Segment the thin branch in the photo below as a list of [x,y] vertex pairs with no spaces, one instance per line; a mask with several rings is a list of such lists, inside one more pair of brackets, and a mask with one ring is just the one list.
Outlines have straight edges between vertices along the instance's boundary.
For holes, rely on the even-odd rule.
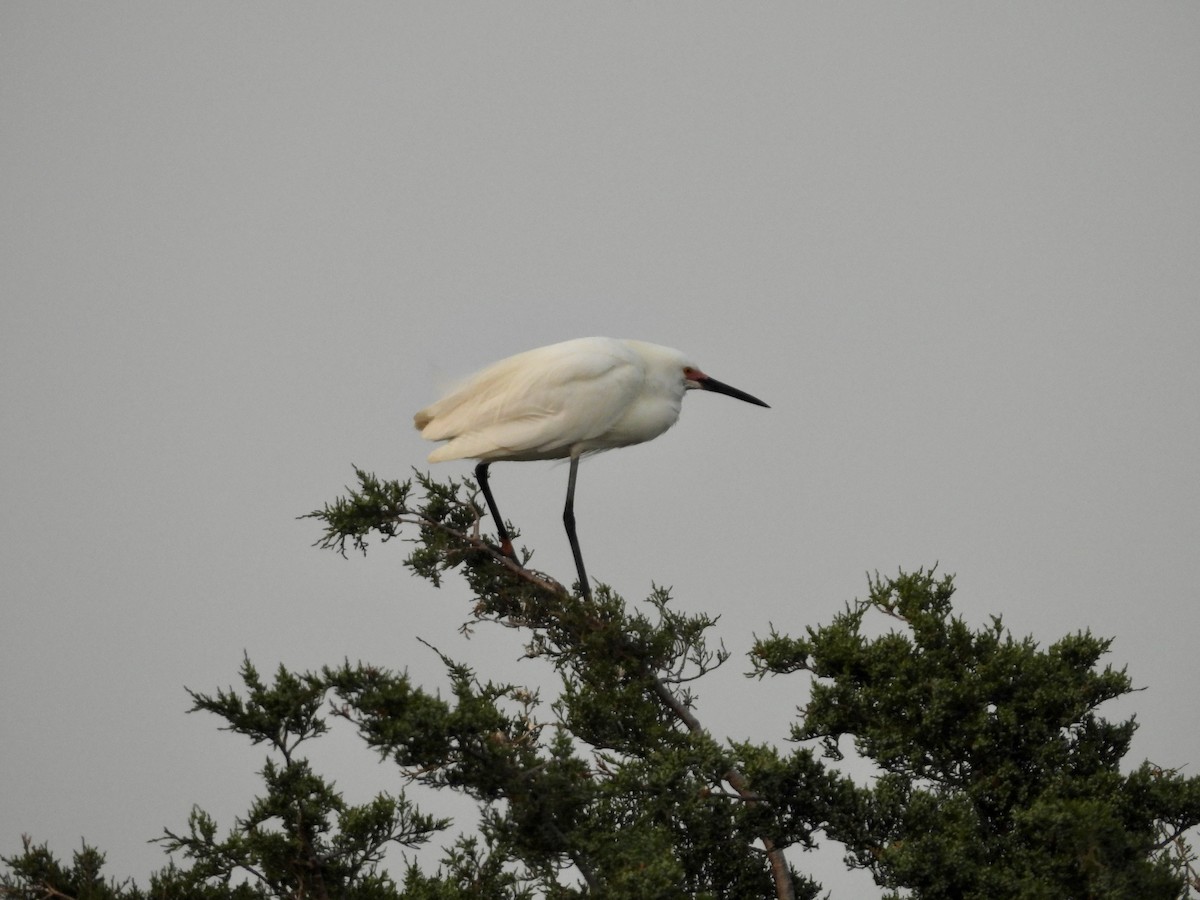
[[568,848],[567,853],[580,872],[590,891],[594,893],[600,893],[601,886],[593,870],[580,853],[574,852],[570,849],[570,845],[567,838],[554,822],[550,822],[549,827],[561,842],[563,846]]
[[[658,675],[647,670],[647,674],[651,680],[651,689],[667,709],[694,734],[712,739],[696,717],[670,690]],[[783,853],[769,837],[759,835],[768,858],[775,887],[777,900],[795,900],[795,893],[790,871]],[[762,798],[752,791],[747,780],[736,766],[731,766],[723,777],[734,789],[740,798],[749,802],[763,802]]]

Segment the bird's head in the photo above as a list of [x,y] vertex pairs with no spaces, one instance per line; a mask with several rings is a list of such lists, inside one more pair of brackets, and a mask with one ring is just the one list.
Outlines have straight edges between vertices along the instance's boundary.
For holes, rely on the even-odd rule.
[[683,372],[685,390],[700,389],[724,394],[749,403],[769,408],[769,405],[757,398],[745,392],[710,377],[694,366],[684,365]]

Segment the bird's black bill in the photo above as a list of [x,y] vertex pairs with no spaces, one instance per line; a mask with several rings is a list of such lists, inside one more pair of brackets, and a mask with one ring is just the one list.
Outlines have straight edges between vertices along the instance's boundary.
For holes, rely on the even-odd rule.
[[765,402],[747,393],[710,377],[706,377],[698,383],[702,389],[724,394],[746,402],[764,407],[771,408]]

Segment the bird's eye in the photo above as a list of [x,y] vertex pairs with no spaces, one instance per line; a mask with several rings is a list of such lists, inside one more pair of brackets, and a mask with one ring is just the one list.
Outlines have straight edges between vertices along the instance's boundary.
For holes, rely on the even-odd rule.
[[695,380],[701,373],[696,369],[689,366],[684,366],[683,373],[686,380]]

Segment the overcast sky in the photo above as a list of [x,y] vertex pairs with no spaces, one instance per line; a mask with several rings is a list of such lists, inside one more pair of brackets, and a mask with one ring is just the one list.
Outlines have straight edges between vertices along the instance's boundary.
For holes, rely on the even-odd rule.
[[[765,399],[769,411],[713,395],[689,396],[679,425],[655,442],[586,461],[575,506],[588,571],[636,602],[656,583],[672,585],[680,608],[723,615],[719,633],[735,657],[699,691],[699,716],[717,736],[783,741],[804,680],[746,681],[751,633],[824,623],[866,589],[865,573],[934,564],[957,574],[959,611],[976,624],[993,614],[1046,644],[1080,628],[1116,638],[1109,660],[1147,689],[1105,712],[1141,722],[1130,759],[1196,771],[1200,758],[1195,570],[1200,546],[1200,13],[1197,3],[725,3],[54,4],[10,1],[0,6],[0,552],[0,854],[16,853],[24,831],[68,857],[82,836],[108,852],[112,873],[143,878],[166,859],[148,840],[201,804],[225,826],[248,807],[263,753],[186,710],[186,691],[233,684],[244,651],[265,671],[362,659],[443,686],[441,665],[419,636],[492,678],[547,679],[508,632],[458,636],[472,599],[455,578],[439,593],[406,574],[399,544],[347,561],[311,548],[318,526],[295,518],[337,495],[357,465],[402,478],[429,453],[410,420],[453,379],[526,347],[592,334],[645,339],[685,349],[707,373]],[[574,572],[560,520],[565,465],[496,465],[492,485],[544,569],[568,581]],[[394,773],[345,735],[316,756],[354,802],[398,786]],[[834,849],[791,858],[843,897],[879,896],[862,874],[845,875]],[[445,463],[434,474],[464,475],[469,463]]]

